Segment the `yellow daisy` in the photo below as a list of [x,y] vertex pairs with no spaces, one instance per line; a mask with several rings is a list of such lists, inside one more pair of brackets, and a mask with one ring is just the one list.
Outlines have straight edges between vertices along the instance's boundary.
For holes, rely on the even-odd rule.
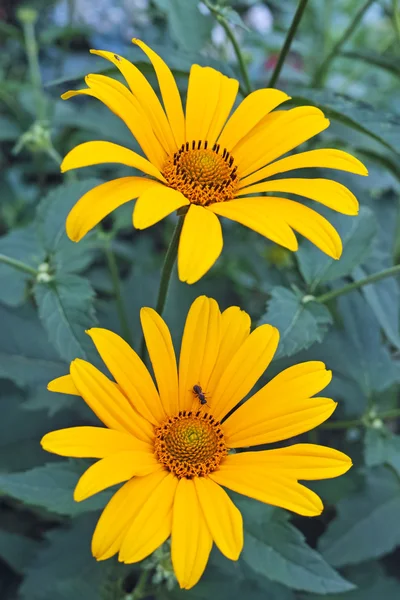
[[[48,386],[51,391],[80,395],[106,427],[75,427],[48,433],[42,440],[43,449],[63,456],[101,459],[88,468],[77,484],[74,494],[75,501],[81,501],[106,488],[127,481],[112,497],[99,519],[92,541],[92,553],[100,561],[119,553],[119,561],[131,564],[144,559],[170,537],[173,568],[181,587],[189,588],[196,584],[205,569],[213,542],[228,559],[237,560],[243,547],[242,516],[222,487],[306,516],[319,515],[323,509],[321,498],[298,481],[336,477],[346,472],[351,466],[350,458],[336,450],[312,444],[300,444],[264,451],[248,451],[248,447],[285,440],[309,430],[326,420],[337,406],[333,400],[314,396],[330,383],[331,375],[322,362],[306,362],[284,370],[233,412],[242,399],[249,393],[272,359],[279,340],[278,330],[267,324],[250,331],[250,316],[235,306],[221,312],[215,300],[202,296],[193,303],[186,320],[178,369],[170,333],[164,321],[153,309],[143,307],[141,314],[142,326],[157,386],[136,352],[117,335],[105,329],[95,328],[87,331],[115,381],[108,378],[88,362],[78,359],[71,363],[70,374],[52,381]],[[235,453],[231,449],[246,449]]]
[[330,126],[319,108],[309,106],[273,111],[290,98],[284,92],[274,89],[259,89],[245,98],[229,118],[238,90],[238,82],[209,67],[191,66],[185,112],[173,74],[163,60],[143,42],[135,39],[135,43],[145,52],[153,65],[160,89],[163,105],[142,73],[129,61],[111,52],[95,50],[90,51],[112,62],[123,75],[130,89],[112,78],[94,74],[86,76],[87,89],[66,92],[63,99],[82,94],[96,97],[124,121],[147,158],[117,144],[105,141],[94,141],[80,144],[67,154],[61,166],[62,171],[103,163],[120,163],[140,170],[149,177],[124,177],[101,184],[84,195],[70,212],[67,221],[67,232],[72,241],[78,241],[102,219],[120,205],[137,198],[132,222],[137,229],[148,228],[176,210],[187,211],[180,237],[178,255],[178,272],[181,280],[191,284],[202,277],[219,257],[223,246],[222,231],[218,215],[238,222],[294,252],[299,247],[293,229],[306,237],[328,255],[336,259],[341,256],[342,246],[338,233],[325,218],[305,205],[286,198],[261,195],[268,191],[306,197],[347,215],[357,215],[358,203],[354,195],[342,184],[326,179],[290,178],[272,180],[272,176],[300,168],[323,167],[367,175],[367,170],[360,161],[345,152],[333,149],[312,150],[275,160]]

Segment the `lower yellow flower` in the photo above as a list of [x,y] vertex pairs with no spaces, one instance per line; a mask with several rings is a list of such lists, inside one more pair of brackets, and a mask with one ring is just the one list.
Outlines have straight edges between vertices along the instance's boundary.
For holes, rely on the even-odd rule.
[[[101,459],[88,468],[79,480],[74,493],[75,500],[80,501],[108,487],[127,481],[114,495],[102,513],[93,536],[92,552],[99,561],[119,553],[119,561],[131,563],[144,559],[171,536],[171,553],[175,573],[181,587],[189,588],[195,585],[205,569],[213,542],[228,559],[237,560],[243,547],[243,517],[222,487],[306,516],[319,515],[323,509],[320,497],[297,481],[336,477],[346,472],[352,461],[340,451],[312,444],[300,444],[264,451],[247,451],[248,447],[285,440],[309,430],[329,418],[337,404],[331,399],[313,396],[330,383],[331,374],[320,361],[310,361],[288,368],[274,378],[232,413],[232,409],[249,393],[272,359],[279,341],[278,330],[266,323],[250,333],[250,316],[235,306],[221,312],[215,300],[203,296],[196,299],[188,314],[183,336],[178,370],[170,333],[164,321],[152,308],[142,308],[141,322],[157,386],[139,356],[117,335],[105,329],[95,328],[87,331],[116,382],[109,379],[88,362],[78,359],[71,363],[70,374],[49,383],[50,391],[80,395],[106,427],[75,427],[48,433],[42,440],[43,449],[63,456]],[[239,447],[247,450],[234,453]]]

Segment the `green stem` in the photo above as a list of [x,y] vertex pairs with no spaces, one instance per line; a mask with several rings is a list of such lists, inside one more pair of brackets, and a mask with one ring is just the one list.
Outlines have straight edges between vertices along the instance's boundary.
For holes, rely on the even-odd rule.
[[386,269],[378,273],[373,274],[335,290],[326,293],[316,297],[313,300],[323,303],[327,302],[333,299],[369,284],[374,283],[381,280],[385,278],[391,277],[400,274],[400,264]]
[[12,258],[2,254],[0,254],[0,263],[8,265],[20,271],[27,273],[36,277],[37,275],[37,270],[23,262]]
[[208,9],[209,9],[216,18],[223,28],[233,47],[236,56],[243,80],[244,84],[244,90],[243,88],[244,95],[249,95],[252,91],[252,87],[247,68],[242,52],[233,32],[230,27],[224,16],[220,11],[218,7],[213,5],[207,0],[203,0]]
[[287,34],[285,41],[282,48],[277,62],[269,82],[268,87],[274,87],[278,79],[288,53],[292,42],[306,7],[308,0],[300,0],[292,22]]
[[146,594],[146,588],[150,572],[149,570],[143,570],[140,575],[137,583],[131,595],[131,600],[139,600],[143,598]]
[[132,346],[132,337],[129,325],[126,311],[124,301],[122,296],[118,268],[116,260],[110,244],[110,240],[106,238],[106,242],[104,248],[107,261],[112,281],[116,302],[117,310],[122,332],[125,339]]
[[[323,429],[328,430],[347,429],[355,427],[368,426],[366,421],[362,418],[349,420],[337,421],[325,423],[320,426]],[[392,409],[385,412],[380,413],[376,414],[376,419],[386,420],[387,419],[394,419],[400,417],[400,409]]]
[[365,13],[375,0],[367,0],[359,9],[341,36],[334,45],[331,50],[322,62],[318,69],[317,69],[312,82],[312,87],[321,87],[323,83],[331,63],[340,52],[343,46],[348,40],[354,32]]
[[38,56],[38,48],[35,33],[35,21],[27,19],[22,21],[24,34],[26,51],[28,60],[30,77],[36,100],[36,112],[38,120],[44,121],[46,118],[46,106],[45,99],[43,95],[43,90],[42,81]]
[[164,309],[169,287],[172,270],[176,260],[180,236],[183,225],[184,216],[179,216],[175,229],[165,256],[158,293],[156,308],[157,313],[161,316]]
[[395,31],[398,38],[399,43],[400,41],[400,4],[399,0],[392,0],[393,22]]

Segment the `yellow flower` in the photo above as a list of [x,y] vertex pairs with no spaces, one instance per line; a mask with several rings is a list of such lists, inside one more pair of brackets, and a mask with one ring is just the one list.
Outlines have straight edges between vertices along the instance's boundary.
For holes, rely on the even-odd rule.
[[[351,467],[350,459],[339,451],[312,444],[300,444],[264,451],[247,451],[249,446],[272,443],[296,436],[326,421],[337,405],[332,399],[313,396],[330,383],[331,375],[322,362],[306,362],[284,370],[226,418],[253,387],[271,361],[279,340],[278,330],[267,324],[250,331],[250,316],[235,306],[221,313],[215,300],[203,296],[196,299],[189,312],[184,330],[178,370],[170,333],[164,321],[152,308],[142,308],[141,321],[157,387],[139,356],[117,335],[105,329],[95,328],[87,331],[115,381],[111,381],[91,364],[79,359],[72,362],[69,374],[48,384],[51,391],[80,395],[106,427],[75,427],[48,433],[42,440],[43,449],[63,456],[99,458],[81,477],[74,492],[75,501],[80,501],[110,486],[127,481],[114,495],[102,513],[93,536],[92,552],[99,561],[119,553],[119,561],[131,563],[144,559],[171,536],[171,551],[174,570],[181,587],[190,588],[199,580],[206,566],[213,542],[227,558],[237,561],[243,545],[242,516],[222,487],[307,516],[319,515],[323,509],[320,497],[297,481],[337,477]],[[246,449],[236,453],[231,449]]]
[[125,122],[147,158],[119,145],[105,141],[94,141],[78,145],[64,158],[62,171],[103,163],[120,163],[140,170],[150,177],[124,177],[107,182],[86,193],[73,208],[67,219],[67,232],[72,241],[78,241],[102,219],[120,205],[138,197],[133,216],[133,225],[139,229],[148,228],[179,208],[187,210],[180,239],[178,255],[178,272],[181,280],[191,284],[202,277],[219,257],[223,246],[222,230],[217,215],[239,222],[292,251],[297,250],[298,244],[293,229],[306,237],[328,255],[336,259],[341,256],[342,246],[338,233],[325,218],[305,205],[282,197],[263,196],[264,191],[304,196],[345,214],[357,215],[358,203],[354,195],[342,184],[326,179],[291,178],[271,180],[271,176],[302,168],[323,167],[367,175],[367,171],[361,162],[345,152],[333,149],[312,150],[275,160],[327,128],[330,123],[318,108],[307,106],[271,112],[290,97],[277,89],[260,89],[246,97],[228,119],[238,92],[238,82],[209,67],[192,66],[189,79],[185,115],[176,82],[169,68],[159,56],[141,41],[133,40],[146,54],[152,63],[158,80],[164,109],[144,75],[126,59],[112,52],[91,50],[110,61],[120,70],[130,88],[109,77],[93,74],[86,76],[87,89],[66,92],[63,98],[84,94],[97,98]]

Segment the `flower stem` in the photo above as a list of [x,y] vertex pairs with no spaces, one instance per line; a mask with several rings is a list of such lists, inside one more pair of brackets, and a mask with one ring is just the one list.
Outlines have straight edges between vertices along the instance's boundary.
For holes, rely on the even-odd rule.
[[143,570],[140,575],[137,583],[131,595],[131,600],[139,600],[143,598],[146,594],[146,588],[150,572],[149,570]]
[[35,25],[37,18],[37,13],[30,9],[22,9],[20,12],[20,18],[23,28],[26,52],[27,55],[31,82],[34,92],[36,103],[36,111],[37,119],[43,121],[46,119],[46,102],[43,93],[42,81],[38,56],[38,47],[35,34]]
[[125,306],[121,291],[121,288],[117,263],[110,244],[110,239],[106,238],[104,249],[112,281],[118,315],[121,326],[121,330],[126,341],[132,346],[132,337],[130,329]]
[[385,278],[391,277],[400,274],[400,264],[386,269],[380,272],[373,274],[335,290],[326,293],[319,296],[315,297],[315,301],[322,303],[327,302],[335,298],[348,293],[354,290],[362,287],[369,284],[374,283],[381,280]]
[[203,0],[205,4],[223,28],[233,47],[238,63],[244,83],[244,88],[243,90],[245,96],[252,92],[252,87],[247,68],[242,52],[233,32],[221,11],[207,0]]
[[12,258],[2,254],[0,254],[0,263],[8,265],[20,271],[27,273],[36,277],[38,273],[37,270],[23,262]]
[[331,50],[322,62],[318,69],[316,71],[312,83],[312,87],[321,87],[324,81],[332,61],[340,52],[343,46],[348,40],[354,32],[365,13],[375,0],[367,0],[358,10],[340,38],[336,42]]
[[[330,422],[320,425],[320,428],[327,430],[345,429],[349,429],[355,427],[368,426],[363,418],[356,419]],[[392,409],[385,412],[380,413],[376,414],[376,419],[386,420],[387,419],[394,419],[400,417],[400,409]]]
[[184,216],[179,216],[175,229],[165,256],[160,282],[156,306],[157,313],[161,316],[164,309],[169,287],[172,270],[176,260],[179,242],[180,234],[183,226]]
[[274,87],[278,79],[288,53],[295,34],[299,25],[307,4],[308,0],[300,0],[292,22],[287,34],[284,44],[279,55],[279,57],[269,82],[268,87]]

